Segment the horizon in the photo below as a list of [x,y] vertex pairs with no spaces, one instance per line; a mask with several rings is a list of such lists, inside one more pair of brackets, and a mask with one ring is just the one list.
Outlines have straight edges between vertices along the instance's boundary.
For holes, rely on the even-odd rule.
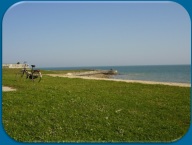
[[160,64],[154,65],[147,64],[143,65],[114,65],[102,66],[52,66],[42,67],[44,66],[40,67],[37,66],[37,68],[76,68],[91,67],[132,67],[133,66],[133,67],[137,66],[135,67],[139,66],[137,67],[142,66],[189,66],[187,65],[191,66],[191,64]]
[[[94,65],[80,66],[42,66],[40,67],[35,64],[33,64],[25,63],[29,65],[29,66],[34,65],[36,65],[37,68],[65,68],[63,67],[70,68],[85,67],[117,67],[121,66],[119,67],[128,66],[172,66],[187,65],[192,65],[190,64],[147,64],[139,65],[141,64],[133,65]],[[16,63],[2,63],[5,64],[18,64]],[[20,62],[19,62],[21,64],[25,64]]]

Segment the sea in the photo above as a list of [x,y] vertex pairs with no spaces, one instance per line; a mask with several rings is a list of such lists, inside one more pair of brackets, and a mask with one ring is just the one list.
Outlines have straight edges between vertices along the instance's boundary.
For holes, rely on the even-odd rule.
[[164,82],[183,83],[189,83],[190,85],[191,75],[191,66],[189,65],[143,65],[141,66],[99,66],[79,67],[47,67],[41,68],[39,69],[48,70],[83,70],[81,69],[88,70],[111,70],[109,69],[117,70],[118,72],[118,74],[111,77],[114,79],[133,80],[140,80],[149,81]]

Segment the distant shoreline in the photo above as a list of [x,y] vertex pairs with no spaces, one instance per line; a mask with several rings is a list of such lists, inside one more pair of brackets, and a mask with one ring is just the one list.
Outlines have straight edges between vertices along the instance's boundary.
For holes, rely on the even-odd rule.
[[114,81],[120,82],[135,83],[150,84],[168,85],[171,86],[187,87],[191,87],[191,84],[187,83],[181,83],[165,82],[150,81],[136,80],[129,80],[117,79],[113,79],[104,77],[100,77],[86,76],[78,76],[63,74],[46,74],[46,75],[54,77],[60,77],[75,78],[88,79],[95,80],[99,80]]
[[191,66],[186,64],[184,65],[157,65],[129,66],[99,66],[79,67],[63,67],[57,68],[59,67],[50,68],[46,68],[46,70],[48,70],[53,71],[51,70],[58,71],[70,71],[77,70],[75,71],[81,70],[85,71],[102,70],[117,70],[118,73],[116,75],[112,76],[102,76],[102,78],[108,78],[126,80],[133,80],[138,81],[136,80],[145,81],[150,81],[167,83],[171,82],[172,83],[180,83],[189,84],[191,83],[190,78]]

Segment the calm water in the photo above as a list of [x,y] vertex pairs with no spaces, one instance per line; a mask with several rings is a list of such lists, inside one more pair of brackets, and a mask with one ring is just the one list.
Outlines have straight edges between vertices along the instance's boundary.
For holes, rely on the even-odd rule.
[[102,70],[106,70],[113,69],[118,71],[118,75],[113,76],[113,78],[117,79],[144,80],[150,81],[169,82],[188,83],[190,83],[190,65],[158,65],[154,66],[116,66],[90,67],[63,67],[41,68],[39,69],[54,70],[65,70],[84,69],[93,69],[98,70],[96,69]]

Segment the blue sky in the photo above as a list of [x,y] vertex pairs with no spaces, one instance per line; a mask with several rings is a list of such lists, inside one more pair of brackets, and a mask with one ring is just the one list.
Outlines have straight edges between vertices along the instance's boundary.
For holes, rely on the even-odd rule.
[[191,22],[187,11],[179,4],[172,2],[22,2],[14,5],[8,9],[4,16],[3,23],[3,48],[2,52],[3,56],[3,63],[13,63],[26,61],[30,64],[34,64],[39,67],[58,67],[89,66],[139,65],[151,65],[174,64],[190,64],[191,56],[190,44],[191,38],[190,34],[191,30]]

